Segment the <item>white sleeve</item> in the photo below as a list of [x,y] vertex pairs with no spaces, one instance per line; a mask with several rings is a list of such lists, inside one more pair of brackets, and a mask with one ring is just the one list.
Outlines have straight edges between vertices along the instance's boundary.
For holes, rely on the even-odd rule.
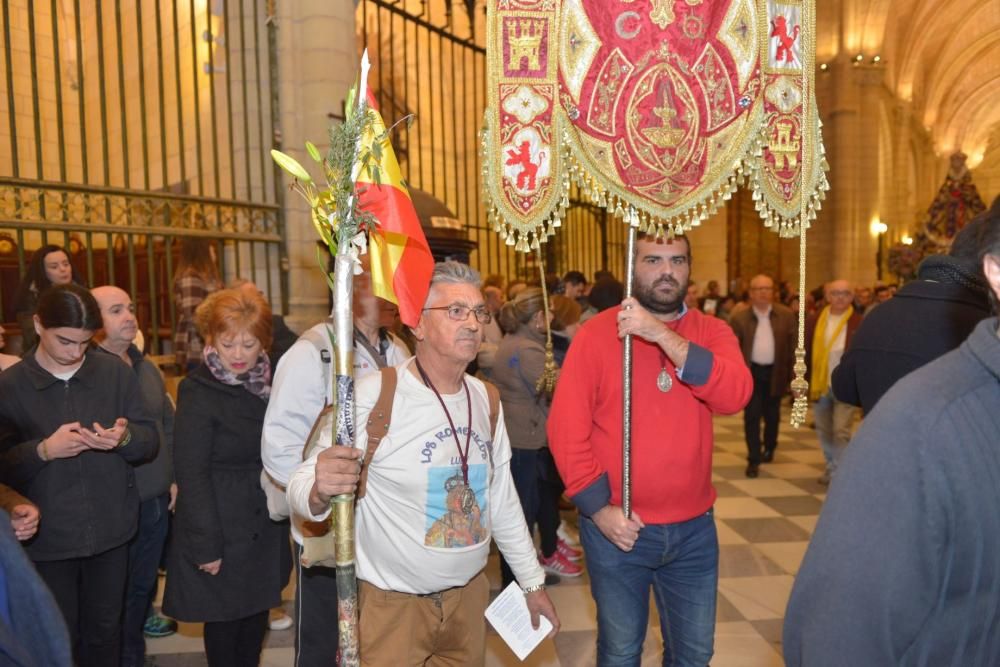
[[330,432],[328,428],[324,428],[322,434],[322,444],[318,445],[309,458],[299,463],[290,476],[287,485],[286,497],[292,515],[304,518],[310,521],[324,521],[329,515],[331,510],[328,505],[323,513],[316,515],[312,514],[309,505],[309,498],[315,479],[315,471],[317,459],[319,452],[329,447],[330,437]]
[[[329,506],[322,514],[314,515],[309,508],[309,498],[316,476],[316,464],[319,453],[331,446],[332,438],[332,429],[335,422],[335,414],[320,431],[320,440],[310,457],[296,464],[288,479],[286,496],[292,515],[302,517],[312,521],[323,521],[330,515]],[[381,389],[381,373],[375,373],[357,381],[355,393],[356,400],[355,404],[356,424],[367,424],[367,420]],[[357,428],[355,446],[361,450],[367,447],[367,428]]]
[[389,336],[390,344],[386,353],[387,366],[397,366],[403,363],[411,356],[411,352],[404,341],[390,331]]
[[263,465],[269,476],[282,485],[287,486],[291,474],[301,462],[305,443],[313,424],[325,405],[327,392],[324,382],[323,362],[315,346],[306,339],[299,339],[286,353],[279,362],[273,381],[264,421],[261,445],[261,454]]
[[493,536],[499,549],[508,563],[520,586],[524,587],[544,584],[545,574],[539,563],[512,477],[510,467],[510,445],[504,422],[503,409],[501,405],[494,442],[494,459],[504,462],[496,466],[491,486],[490,518]]

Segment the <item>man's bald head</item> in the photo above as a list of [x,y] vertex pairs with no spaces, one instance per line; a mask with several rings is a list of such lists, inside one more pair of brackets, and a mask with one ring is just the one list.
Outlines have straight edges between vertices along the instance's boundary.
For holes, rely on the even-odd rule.
[[137,321],[135,315],[135,308],[128,293],[118,287],[109,285],[92,288],[91,292],[100,307],[103,323],[102,339],[105,346],[111,349],[125,349],[134,341],[138,332]]
[[759,310],[764,311],[773,303],[774,289],[774,283],[770,276],[763,274],[759,274],[751,279],[749,288],[751,304]]
[[104,303],[109,303],[115,300],[127,299],[130,301],[129,295],[119,287],[111,285],[104,285],[91,289],[91,293],[103,308]]

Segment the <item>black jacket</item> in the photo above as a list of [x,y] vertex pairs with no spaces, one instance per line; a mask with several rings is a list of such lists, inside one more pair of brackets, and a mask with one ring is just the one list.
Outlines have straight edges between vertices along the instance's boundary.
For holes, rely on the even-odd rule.
[[[269,516],[262,484],[261,437],[266,403],[240,386],[227,385],[217,381],[203,364],[187,376],[179,386],[174,436],[174,462],[178,493],[163,608],[167,615],[188,622],[214,622],[238,619],[280,605],[280,548],[288,549],[287,535]],[[222,558],[220,574],[213,576],[200,571],[198,566]]]
[[[30,557],[38,562],[92,556],[127,542],[136,531],[139,501],[132,464],[149,460],[157,453],[158,441],[153,424],[143,405],[135,375],[119,360],[91,349],[75,375],[67,381],[60,380],[39,366],[32,351],[23,361],[0,374],[0,481],[9,485],[40,507],[41,518],[38,534],[25,545]],[[94,422],[110,427],[118,417],[128,418],[132,439],[124,446],[112,451],[85,451],[75,457],[43,461],[37,453],[38,444],[64,424],[78,421],[91,429]]]
[[[137,378],[144,405],[152,418],[157,432],[159,447],[157,455],[152,459],[136,466],[135,471],[137,488],[142,502],[168,493],[170,485],[173,481],[173,444],[174,408],[166,389],[163,377],[159,369],[132,344],[127,351],[132,363],[131,367]],[[118,357],[98,346],[94,349],[114,358]]]
[[987,294],[960,284],[918,280],[906,284],[889,300],[881,304],[866,316],[850,343],[832,377],[833,392],[838,400],[861,407],[867,415],[884,394],[902,377],[960,345],[980,322],[991,314]]

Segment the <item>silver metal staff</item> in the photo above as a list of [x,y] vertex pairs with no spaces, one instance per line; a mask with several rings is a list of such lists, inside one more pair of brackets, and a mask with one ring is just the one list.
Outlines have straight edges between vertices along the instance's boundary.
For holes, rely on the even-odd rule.
[[[623,346],[623,408],[622,459],[623,463],[622,474],[622,506],[624,514],[627,519],[631,519],[631,476],[630,472],[631,458],[631,411],[632,403],[631,399],[632,379],[632,335],[628,334],[624,337]],[[636,226],[630,224],[628,233],[626,266],[625,271],[625,298],[632,297],[633,290],[635,260]]]

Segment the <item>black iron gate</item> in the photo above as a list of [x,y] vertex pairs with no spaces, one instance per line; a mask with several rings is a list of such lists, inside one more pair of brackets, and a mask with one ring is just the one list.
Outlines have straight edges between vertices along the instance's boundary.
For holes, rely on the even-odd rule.
[[277,309],[285,307],[282,226],[272,167],[267,156],[274,134],[271,111],[274,52],[264,3],[253,0],[4,0],[2,6],[0,115],[0,322],[13,323],[12,298],[32,250],[50,241],[64,246],[89,285],[115,283],[131,293],[139,309],[140,323],[156,353],[173,328],[174,314],[170,290],[179,236],[202,236],[216,239],[221,275],[254,279]]
[[[469,261],[484,274],[499,273],[509,278],[537,279],[535,258],[515,252],[489,227],[482,203],[482,183],[479,160],[480,131],[486,100],[485,12],[480,2],[455,3],[450,0],[362,0],[356,14],[363,46],[368,49],[373,65],[369,81],[388,124],[412,112],[417,118],[411,127],[400,126],[392,138],[406,182],[439,198],[465,223],[470,239],[478,244]],[[545,247],[547,272],[561,274],[573,268],[590,275],[603,268],[622,276],[625,227],[618,220],[606,220],[604,212],[573,198],[562,229]]]

